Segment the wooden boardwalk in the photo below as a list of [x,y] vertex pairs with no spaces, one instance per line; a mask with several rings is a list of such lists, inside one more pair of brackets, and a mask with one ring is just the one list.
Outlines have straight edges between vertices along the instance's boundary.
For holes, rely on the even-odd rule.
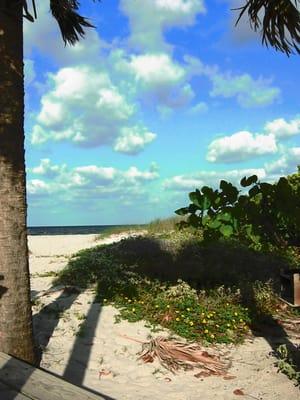
[[32,366],[26,363],[12,357],[4,353],[0,352],[0,399],[3,400],[117,400],[105,395],[97,394],[93,392],[74,385],[44,370]]

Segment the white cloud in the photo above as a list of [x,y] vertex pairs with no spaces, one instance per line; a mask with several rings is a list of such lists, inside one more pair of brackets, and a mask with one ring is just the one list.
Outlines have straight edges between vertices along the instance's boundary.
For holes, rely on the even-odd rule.
[[239,162],[253,158],[257,156],[276,153],[278,149],[277,146],[274,135],[253,134],[247,131],[240,131],[230,136],[226,136],[213,140],[209,145],[206,159],[211,162],[221,162],[226,163]]
[[155,104],[158,110],[166,109],[170,110],[184,107],[193,99],[194,93],[190,85],[187,81],[188,77],[183,67],[172,59],[168,54],[162,53],[148,53],[141,55],[133,55],[128,62],[123,59],[122,70],[127,72],[131,77],[136,96],[141,98],[148,102]]
[[42,195],[46,195],[50,193],[51,191],[51,185],[39,179],[32,179],[28,181],[27,186],[27,193],[30,195],[37,195],[41,196]]
[[120,5],[122,12],[129,17],[131,32],[129,43],[138,49],[145,51],[167,50],[171,48],[164,40],[163,34],[166,29],[174,27],[184,27],[194,25],[197,15],[205,13],[204,0],[144,0],[142,6],[138,0],[121,0]]
[[113,149],[118,152],[130,154],[136,154],[143,150],[146,145],[150,143],[156,138],[156,134],[144,130],[136,126],[130,128],[123,128],[120,136],[116,140]]
[[288,122],[283,118],[279,118],[267,123],[266,124],[264,128],[265,130],[268,134],[273,134],[276,138],[281,139],[283,139],[291,137],[296,135],[300,135],[300,118],[297,118],[293,119]]
[[50,159],[46,158],[40,160],[40,165],[28,170],[34,174],[40,175],[44,176],[48,178],[53,178],[59,176],[66,169],[66,165],[64,164],[60,166],[56,165],[52,165]]
[[271,104],[280,97],[280,89],[276,87],[269,87],[270,81],[260,78],[256,80],[254,79],[248,74],[233,76],[229,73],[226,74],[216,74],[211,77],[213,85],[210,95],[213,97],[219,96],[227,98],[236,97],[238,102],[241,106],[246,108],[266,106]]
[[81,65],[77,67],[69,67],[60,69],[56,74],[49,74],[51,89],[42,96],[41,103],[42,107],[37,117],[37,124],[33,127],[31,139],[33,144],[41,144],[49,140],[59,141],[68,140],[79,146],[88,147],[93,147],[105,145],[111,145],[115,150],[130,154],[136,154],[144,148],[146,144],[154,140],[155,134],[149,132],[140,122],[138,130],[135,119],[136,105],[129,102],[114,84],[106,73],[94,69],[90,67]]
[[182,80],[185,74],[184,69],[177,64],[177,65],[171,60],[170,56],[166,54],[161,53],[159,54],[148,54],[136,56],[132,56],[130,66],[135,73],[136,80],[141,80],[145,85],[154,86],[170,84],[176,83]]
[[300,147],[291,147],[293,148],[286,149],[283,155],[278,159],[269,163],[265,163],[265,169],[267,173],[278,177],[288,175],[297,171],[297,165],[300,165]]
[[249,177],[255,173],[261,181],[266,177],[266,172],[262,167],[257,169],[243,169],[239,170],[219,171],[204,171],[183,175],[178,175],[171,178],[164,180],[163,187],[168,190],[177,191],[190,191],[194,190],[203,186],[208,186],[217,189],[219,186],[220,180],[225,180],[230,182],[237,186],[238,186],[241,179],[245,176]]
[[272,104],[279,99],[280,93],[280,88],[271,85],[271,80],[260,77],[261,78],[255,79],[246,73],[239,75],[235,75],[228,71],[222,72],[217,65],[206,65],[198,58],[187,55],[184,55],[184,60],[186,64],[186,72],[188,77],[197,76],[205,76],[210,80],[213,86],[210,92],[210,97],[219,97],[217,96],[228,98],[236,97],[238,104],[242,107],[246,108],[266,106]]
[[196,104],[187,110],[188,114],[193,115],[197,115],[205,113],[208,109],[208,105],[204,102],[203,102],[196,103]]
[[[152,163],[149,170],[143,171],[134,166],[131,167],[126,170],[122,170],[112,167],[103,167],[95,165],[88,165],[69,168],[65,165],[55,165],[48,159],[42,159],[39,166],[27,169],[31,179],[28,180],[28,192],[32,199],[37,196],[54,194],[60,196],[68,201],[72,201],[72,198],[77,198],[80,202],[80,198],[95,200],[98,198],[115,196],[116,194],[134,198],[145,190],[144,185],[149,184],[159,178],[158,169],[157,165]],[[37,175],[43,176],[43,180],[34,178]]]

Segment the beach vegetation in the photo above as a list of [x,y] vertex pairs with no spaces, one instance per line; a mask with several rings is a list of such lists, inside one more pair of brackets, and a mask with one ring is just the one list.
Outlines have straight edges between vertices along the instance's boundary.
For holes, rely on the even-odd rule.
[[291,353],[288,348],[286,344],[281,344],[276,350],[275,352],[278,359],[276,363],[278,370],[288,376],[288,378],[294,382],[296,386],[300,386],[300,371],[297,370],[297,366],[295,366]]
[[[222,238],[214,242],[204,242],[202,233],[195,235],[195,229],[190,227],[180,230],[174,228],[171,234],[161,237],[155,234],[150,234],[124,239],[116,243],[104,245],[81,251],[72,257],[65,269],[54,279],[54,284],[72,285],[83,288],[92,287],[95,291],[95,301],[100,302],[103,306],[113,304],[119,311],[115,322],[125,319],[131,322],[143,320],[146,325],[157,331],[167,329],[172,333],[191,341],[210,343],[238,343],[243,341],[258,324],[270,316],[277,317],[282,313],[280,301],[278,297],[279,273],[282,268],[289,266],[288,258],[274,250],[267,252],[258,251],[230,238]],[[284,309],[285,316],[296,312],[291,309]]]

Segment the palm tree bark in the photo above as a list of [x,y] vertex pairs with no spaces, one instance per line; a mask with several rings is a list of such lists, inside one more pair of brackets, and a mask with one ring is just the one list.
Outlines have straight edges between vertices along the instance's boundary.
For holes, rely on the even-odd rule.
[[[33,364],[35,359],[34,350],[31,307],[26,220],[26,203],[25,168],[24,147],[24,86],[23,63],[23,13],[21,1],[9,0],[10,5],[7,10],[0,10],[0,144],[0,276],[2,276],[1,285],[5,289],[0,301],[0,350]],[[6,2],[1,0],[0,5]]]

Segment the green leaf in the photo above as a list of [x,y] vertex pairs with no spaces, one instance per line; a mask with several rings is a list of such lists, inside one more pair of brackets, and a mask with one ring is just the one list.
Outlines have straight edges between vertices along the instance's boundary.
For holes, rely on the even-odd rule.
[[203,203],[203,197],[199,191],[197,191],[189,193],[189,197],[192,202],[193,203],[200,209],[202,209]]
[[209,221],[209,223],[207,224],[209,228],[214,229],[216,229],[220,227],[222,223],[221,222],[220,220],[216,219]]
[[240,182],[241,186],[244,187],[252,185],[252,184],[257,182],[258,179],[257,175],[253,175],[248,178],[244,177],[243,177],[241,181]]
[[257,185],[255,186],[250,189],[248,193],[250,197],[252,197],[256,196],[259,192],[259,188]]
[[187,207],[182,208],[178,209],[174,212],[178,215],[182,215],[181,216],[185,215],[189,213],[189,208]]
[[222,225],[219,230],[224,237],[229,237],[233,234],[233,230],[232,226],[228,225]]

